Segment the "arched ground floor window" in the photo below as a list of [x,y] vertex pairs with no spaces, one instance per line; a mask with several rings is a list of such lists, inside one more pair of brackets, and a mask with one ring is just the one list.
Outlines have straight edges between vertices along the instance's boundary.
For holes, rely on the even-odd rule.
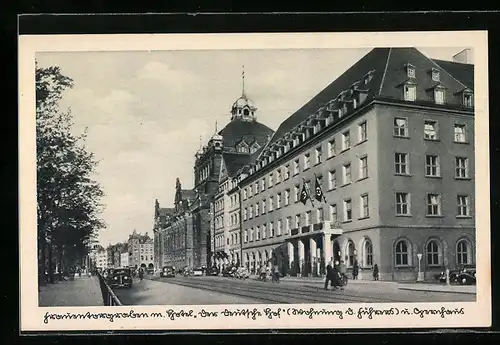
[[366,238],[365,239],[362,248],[362,265],[365,267],[369,267],[373,266],[373,245],[370,239]]
[[396,267],[401,267],[410,266],[412,263],[411,258],[412,260],[411,253],[411,245],[409,241],[405,239],[400,239],[395,242],[394,254],[394,263]]
[[438,266],[442,264],[442,247],[440,243],[436,240],[434,239],[429,241],[428,241],[425,247],[426,253],[426,262],[428,266]]
[[472,246],[469,240],[464,238],[463,238],[459,240],[458,239],[456,246],[456,261],[458,265],[472,264]]

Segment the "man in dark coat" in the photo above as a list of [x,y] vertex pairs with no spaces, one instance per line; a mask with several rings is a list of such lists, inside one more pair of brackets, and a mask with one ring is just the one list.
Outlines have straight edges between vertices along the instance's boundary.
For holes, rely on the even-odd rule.
[[338,261],[336,261],[333,267],[332,272],[332,286],[336,289],[340,287],[341,287],[342,284],[341,284],[339,268],[340,265]]
[[333,283],[334,275],[332,262],[329,262],[327,266],[326,267],[326,278],[324,287],[326,291],[327,289],[328,291],[328,285],[330,282],[333,287]]

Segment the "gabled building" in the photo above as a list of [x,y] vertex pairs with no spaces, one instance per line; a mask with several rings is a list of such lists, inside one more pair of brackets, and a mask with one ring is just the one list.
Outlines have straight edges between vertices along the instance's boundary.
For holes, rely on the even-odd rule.
[[[237,152],[228,152],[224,153],[219,176],[219,187],[217,192],[211,205],[211,212],[214,216],[214,220],[212,223],[211,233],[213,234],[212,245],[213,256],[211,261],[219,268],[230,263],[237,265],[241,265],[241,219],[239,182],[238,178],[241,177],[247,167],[256,158],[260,145],[255,152],[251,150],[252,146],[249,146],[246,151],[237,150]],[[241,140],[237,145],[245,141]],[[254,139],[253,143],[257,143]]]
[[[362,58],[282,123],[251,166],[248,175],[241,179],[242,260],[251,270],[270,263],[278,264],[284,274],[307,276],[320,275],[330,260],[344,261],[351,270],[356,263],[360,268],[360,278],[371,278],[374,265],[378,266],[381,280],[433,279],[435,273],[475,262],[474,137],[474,103],[473,64],[430,59],[415,48],[375,48]],[[305,200],[300,197],[304,185],[310,198]],[[320,187],[319,198],[315,199],[316,179]]]
[[154,262],[154,240],[149,236],[147,232],[144,235],[134,230],[132,234],[128,237],[127,245],[129,257],[128,261],[130,266],[137,268],[141,267],[144,268],[154,268],[153,260]]

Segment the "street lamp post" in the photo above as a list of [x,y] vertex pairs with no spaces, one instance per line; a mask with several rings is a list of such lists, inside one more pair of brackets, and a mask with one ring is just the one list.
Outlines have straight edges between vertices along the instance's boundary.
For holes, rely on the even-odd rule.
[[418,261],[418,270],[417,281],[419,282],[423,282],[424,280],[424,275],[422,271],[421,270],[421,265],[422,253],[418,253],[417,255]]

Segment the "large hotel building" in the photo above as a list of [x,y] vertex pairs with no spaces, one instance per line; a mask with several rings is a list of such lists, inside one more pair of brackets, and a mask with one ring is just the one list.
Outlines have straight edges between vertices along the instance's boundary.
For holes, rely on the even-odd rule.
[[[375,48],[282,123],[265,145],[231,180],[238,185],[226,185],[212,204],[212,214],[230,217],[212,224],[212,236],[217,228],[216,249],[240,252],[237,257],[250,271],[272,262],[279,266],[283,274],[307,276],[321,274],[329,260],[344,260],[350,269],[358,261],[361,279],[371,279],[374,264],[378,266],[381,280],[415,280],[420,270],[428,280],[445,267],[452,269],[460,264],[475,264],[474,141],[473,65],[466,62],[455,62],[430,59],[414,48]],[[306,204],[299,201],[304,182],[312,197]],[[316,177],[325,196],[321,201],[315,200]],[[236,226],[240,227],[240,235],[234,235]],[[229,215],[233,210],[239,210],[240,215]],[[240,197],[230,196],[236,189]],[[228,209],[223,211],[223,203],[228,204]]]

